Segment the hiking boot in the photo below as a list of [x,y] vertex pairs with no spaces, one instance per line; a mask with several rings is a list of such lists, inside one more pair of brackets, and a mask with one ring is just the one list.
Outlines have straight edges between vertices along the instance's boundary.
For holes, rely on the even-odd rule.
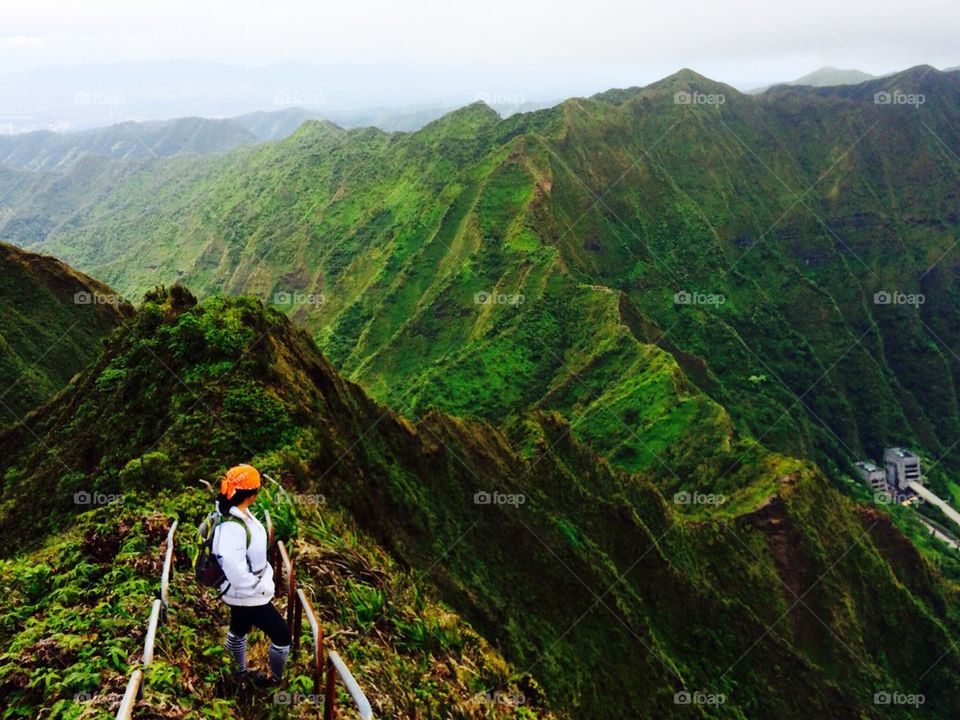
[[248,671],[246,675],[251,684],[258,688],[274,688],[279,687],[280,681],[274,677],[258,671]]

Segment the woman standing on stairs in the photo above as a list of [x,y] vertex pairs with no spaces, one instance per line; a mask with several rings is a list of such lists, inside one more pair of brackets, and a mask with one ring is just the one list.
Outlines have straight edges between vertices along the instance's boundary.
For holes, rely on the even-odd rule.
[[[291,636],[287,624],[273,605],[274,590],[273,569],[268,561],[268,537],[264,527],[248,509],[256,501],[261,484],[261,474],[251,465],[239,465],[230,469],[222,480],[216,507],[220,514],[213,540],[213,550],[227,579],[220,588],[222,598],[230,609],[230,623],[226,638],[226,648],[236,661],[238,677],[248,678],[257,686],[274,686],[279,685],[290,648]],[[269,655],[270,676],[254,671],[248,673],[246,661],[247,636],[252,627],[260,628],[271,640]]]

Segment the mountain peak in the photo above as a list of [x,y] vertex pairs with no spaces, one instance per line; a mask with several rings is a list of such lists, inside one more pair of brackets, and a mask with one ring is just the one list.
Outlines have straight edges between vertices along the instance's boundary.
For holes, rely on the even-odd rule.
[[716,82],[689,68],[682,68],[657,82],[675,82],[680,83],[703,82]]
[[941,80],[946,77],[947,74],[928,64],[921,64],[884,77],[879,79],[886,81],[889,86],[901,86],[905,84],[915,87],[920,87],[924,86],[931,87],[938,85]]
[[667,76],[643,87],[635,86],[620,89],[616,88],[592,95],[591,99],[618,105],[622,104],[635,97],[643,96],[650,97],[671,96],[679,92],[695,92],[706,94],[737,95],[742,94],[731,86],[711,79],[689,68],[683,68]]
[[436,132],[453,133],[473,133],[497,124],[501,119],[498,113],[481,99],[452,111],[426,125],[418,132],[429,134]]
[[925,64],[912,67],[899,72],[884,76],[848,89],[852,96],[872,99],[877,92],[924,95],[929,101],[938,96],[947,97],[955,96],[958,91],[957,77],[950,73],[941,71],[930,65]]
[[684,68],[672,74],[643,88],[640,94],[653,97],[665,95],[674,96],[678,93],[690,93],[706,95],[718,95],[726,97],[742,95],[738,90],[724,83],[716,81],[688,68]]
[[469,119],[475,119],[483,121],[495,120],[499,120],[499,115],[493,108],[484,101],[478,100],[450,112],[443,116],[440,120],[446,118]]

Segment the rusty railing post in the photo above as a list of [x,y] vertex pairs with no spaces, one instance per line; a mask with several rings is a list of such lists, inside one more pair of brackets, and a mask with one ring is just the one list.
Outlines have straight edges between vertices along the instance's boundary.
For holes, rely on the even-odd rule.
[[292,651],[295,655],[299,649],[299,642],[302,631],[302,625],[303,607],[298,598],[296,602],[296,608],[294,618],[294,624],[291,628],[293,646]]
[[327,668],[324,705],[324,720],[334,720],[337,714],[336,707],[336,669],[332,661],[328,657],[327,664]]
[[289,555],[283,541],[278,541],[277,546],[286,575],[287,581],[287,626],[292,630],[294,623],[295,608],[297,603],[296,586],[295,570]]

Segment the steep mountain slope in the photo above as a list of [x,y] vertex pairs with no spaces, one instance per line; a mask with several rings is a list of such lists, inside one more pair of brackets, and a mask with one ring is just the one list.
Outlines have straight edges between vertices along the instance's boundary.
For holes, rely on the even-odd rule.
[[[741,494],[718,504],[666,502],[654,474],[624,475],[571,439],[569,425],[556,414],[538,412],[524,421],[518,446],[492,426],[431,412],[414,424],[369,400],[359,387],[344,380],[284,316],[249,299],[196,301],[176,287],[150,296],[130,326],[61,398],[0,438],[0,469],[4,477],[0,523],[8,559],[0,568],[4,592],[18,600],[0,623],[0,684],[23,713],[49,707],[66,714],[71,693],[118,687],[139,639],[131,626],[106,623],[88,608],[140,608],[153,569],[133,564],[134,554],[156,542],[172,512],[187,526],[203,513],[193,481],[243,457],[278,475],[295,497],[325,495],[324,510],[302,512],[296,548],[306,576],[329,603],[324,616],[347,645],[345,652],[382,713],[423,717],[489,717],[492,707],[465,702],[473,693],[524,692],[531,705],[516,716],[536,717],[543,707],[584,717],[950,717],[960,710],[960,656],[950,648],[958,630],[956,587],[928,559],[894,526],[910,520],[854,504],[833,490],[814,467],[756,447],[737,473]],[[194,602],[163,640],[169,656],[158,679],[158,713],[178,703],[177,717],[195,717],[211,699],[218,657],[208,658],[216,621],[209,606]],[[63,614],[89,617],[79,654],[75,635],[53,634],[44,641],[48,656],[64,658],[64,669],[21,667],[18,653],[36,653],[44,629]],[[403,644],[416,617],[437,619],[441,602],[460,615],[426,634],[448,641]],[[81,491],[122,496],[122,509],[77,510],[72,495]],[[874,692],[924,693],[920,708],[875,705]],[[286,709],[226,700],[237,717],[283,717]],[[357,597],[391,597],[356,606],[367,610],[334,610],[352,583]],[[378,581],[351,567],[357,551],[388,575]],[[127,583],[118,595],[96,578],[104,565]],[[676,703],[675,692],[701,692],[711,705]],[[730,449],[688,447],[692,462]],[[460,643],[477,663],[450,666]],[[426,601],[418,607],[403,585],[414,585]],[[363,535],[353,542],[335,539],[353,527]],[[409,667],[419,664],[427,672],[417,681]],[[186,679],[190,700],[174,694]],[[34,606],[48,611],[30,619]]]
[[4,379],[0,392],[0,425],[15,423],[24,415],[46,401],[69,382],[70,378],[95,359],[100,352],[102,340],[132,313],[132,309],[105,285],[77,272],[53,258],[29,253],[0,242],[0,378]]
[[[958,376],[956,201],[960,168],[960,76],[922,67],[859,85],[827,88],[783,87],[753,98],[687,70],[647,87],[614,92],[503,120],[483,105],[468,106],[412,134],[341,130],[328,124],[309,123],[284,143],[239,151],[231,156],[177,165],[175,186],[167,163],[151,164],[89,203],[57,204],[58,224],[46,226],[47,194],[29,192],[29,210],[12,209],[0,232],[17,242],[51,249],[126,290],[143,290],[156,280],[183,277],[204,293],[244,291],[275,300],[308,326],[336,365],[393,408],[416,414],[432,406],[504,422],[531,408],[559,409],[577,432],[627,470],[649,469],[657,453],[684,446],[693,439],[651,448],[641,439],[648,426],[669,417],[680,436],[697,426],[718,437],[737,430],[779,450],[816,458],[834,475],[860,454],[876,457],[885,444],[911,444],[925,453],[941,492],[960,492],[952,480],[960,468]],[[658,365],[649,342],[672,353],[683,372]],[[512,313],[491,313],[497,303],[506,303]],[[695,382],[715,403],[690,390]]]

